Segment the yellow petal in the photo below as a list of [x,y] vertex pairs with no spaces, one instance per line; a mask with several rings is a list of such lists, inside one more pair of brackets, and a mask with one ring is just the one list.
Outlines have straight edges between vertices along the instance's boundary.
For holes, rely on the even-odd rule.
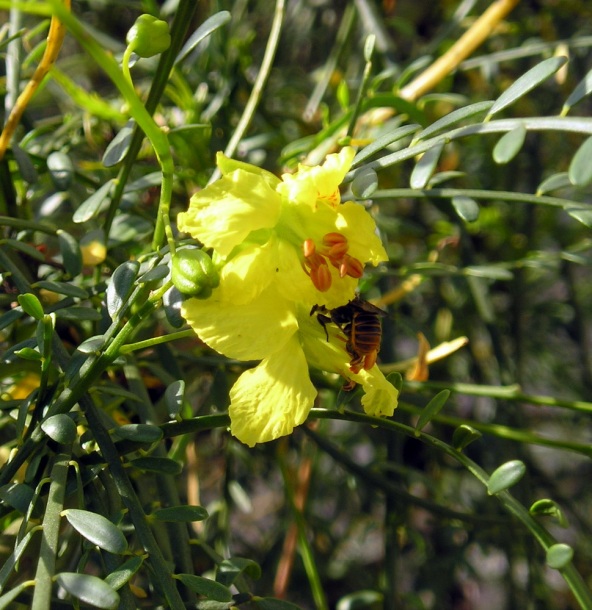
[[223,153],[218,152],[216,158],[216,163],[222,174],[227,175],[238,169],[254,174],[262,179],[269,184],[270,187],[274,189],[278,186],[280,182],[279,178],[270,172],[254,165],[226,157]]
[[297,330],[298,326],[291,304],[287,302],[271,287],[265,290],[255,299],[238,307],[232,300],[221,299],[221,289],[214,290],[211,297],[203,300],[194,298],[184,301],[181,310],[182,315],[200,338],[212,348],[228,357],[243,360],[261,360],[284,346]]
[[353,202],[346,202],[337,209],[338,214],[335,223],[336,229],[347,237],[349,245],[348,254],[364,263],[371,262],[375,267],[379,262],[388,260],[387,254],[376,231],[375,221],[361,204]]
[[363,370],[356,375],[351,375],[351,378],[362,384],[365,394],[361,400],[362,406],[367,414],[376,417],[389,417],[393,415],[394,410],[397,406],[399,392],[384,376],[376,364],[369,371]]
[[177,224],[180,231],[187,232],[207,247],[215,248],[223,257],[229,255],[233,248],[244,241],[250,232],[275,226],[279,217],[281,205],[281,199],[265,179],[253,173],[238,169],[193,195],[187,212],[180,213],[177,218]]
[[257,443],[270,441],[291,433],[294,427],[304,422],[312,406],[317,393],[309,377],[307,363],[297,338],[293,337],[283,348],[261,362],[258,366],[243,373],[230,391],[231,403],[229,409],[231,421],[231,433],[244,443],[252,447]]

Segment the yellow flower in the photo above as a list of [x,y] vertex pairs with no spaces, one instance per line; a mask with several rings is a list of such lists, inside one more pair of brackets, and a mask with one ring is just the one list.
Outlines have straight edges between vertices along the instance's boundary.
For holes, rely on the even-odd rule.
[[286,174],[280,179],[261,169],[217,155],[223,178],[191,197],[189,210],[178,215],[178,227],[214,251],[212,256],[220,265],[220,282],[209,298],[184,300],[181,314],[205,343],[228,357],[244,361],[259,360],[259,364],[241,375],[231,390],[229,410],[232,434],[250,446],[288,434],[306,419],[317,395],[309,376],[309,366],[336,373],[363,385],[366,395],[363,400],[366,411],[379,415],[391,415],[396,405],[397,391],[376,368],[352,372],[343,333],[336,328],[328,341],[323,327],[311,312],[313,305],[322,305],[330,309],[343,305],[352,299],[366,263],[375,265],[387,259],[373,220],[362,206],[352,202],[340,204],[339,186],[350,167],[354,152],[350,147],[329,156],[323,165],[316,167],[300,166],[295,174]]

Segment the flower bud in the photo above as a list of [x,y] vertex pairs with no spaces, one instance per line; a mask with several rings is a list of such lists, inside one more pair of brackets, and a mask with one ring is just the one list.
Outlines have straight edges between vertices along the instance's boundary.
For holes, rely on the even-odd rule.
[[132,51],[142,58],[148,58],[163,52],[170,46],[171,40],[168,23],[148,14],[142,14],[136,20],[134,24],[127,33],[126,40]]
[[176,252],[171,264],[173,285],[183,294],[205,299],[211,295],[212,289],[218,286],[220,280],[218,272],[211,259],[203,250],[195,248],[186,248]]

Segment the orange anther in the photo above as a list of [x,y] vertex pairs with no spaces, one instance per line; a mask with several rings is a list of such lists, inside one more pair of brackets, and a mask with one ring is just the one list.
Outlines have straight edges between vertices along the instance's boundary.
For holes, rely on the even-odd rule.
[[344,277],[347,275],[356,279],[362,277],[364,268],[364,265],[357,259],[347,254],[345,254],[339,268],[340,273],[340,277]]
[[332,246],[336,244],[347,244],[347,238],[343,234],[336,232],[331,232],[324,235],[322,239],[323,244],[327,246]]
[[330,259],[332,263],[336,262],[340,263],[344,255],[345,255],[349,247],[346,241],[345,243],[336,243],[330,247],[326,253],[326,256]]
[[312,269],[311,268],[310,277],[315,287],[321,292],[325,292],[329,290],[331,286],[332,280],[331,273],[327,264],[323,262],[324,264],[319,265]]
[[306,259],[316,252],[316,247],[314,241],[310,237],[303,242],[303,252]]

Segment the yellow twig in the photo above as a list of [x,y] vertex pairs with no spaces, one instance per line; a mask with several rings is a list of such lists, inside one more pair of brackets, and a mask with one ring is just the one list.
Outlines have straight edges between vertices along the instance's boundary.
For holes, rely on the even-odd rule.
[[[459,64],[487,39],[496,27],[521,0],[496,0],[488,8],[458,40],[446,53],[436,60],[422,73],[400,90],[399,96],[409,101],[414,101],[430,90],[457,68]],[[362,121],[367,124],[379,124],[396,113],[395,109],[386,107],[368,111]]]
[[518,4],[519,0],[497,0],[486,10],[449,50],[432,64],[422,73],[400,91],[400,96],[405,99],[411,101],[415,100],[428,91],[454,70],[457,66],[488,38],[499,22]]
[[[49,30],[47,38],[47,44],[42,58],[33,75],[16,101],[14,106],[11,111],[0,136],[0,161],[4,156],[5,152],[26,108],[40,84],[55,62],[62,46],[66,31],[64,25],[54,16],[52,16]],[[71,0],[63,0],[66,8],[70,9]]]

